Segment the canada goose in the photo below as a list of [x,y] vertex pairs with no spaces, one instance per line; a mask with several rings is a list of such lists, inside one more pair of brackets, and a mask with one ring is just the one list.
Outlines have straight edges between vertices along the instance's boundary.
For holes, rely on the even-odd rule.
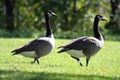
[[51,31],[50,23],[49,22],[49,18],[52,14],[53,16],[57,15],[50,10],[48,10],[45,12],[45,16],[46,30],[46,36],[44,37],[39,38],[34,40],[23,46],[19,48],[12,51],[13,54],[12,55],[20,54],[26,57],[33,58],[34,58],[34,61],[30,63],[35,63],[37,60],[38,65],[39,63],[39,59],[38,61],[39,58],[44,56],[50,53],[52,50],[55,44],[54,39],[54,37]]
[[96,54],[103,46],[104,45],[104,41],[102,36],[99,31],[98,26],[99,21],[101,20],[105,21],[107,19],[105,19],[100,15],[96,15],[94,19],[94,24],[93,28],[94,34],[95,37],[87,37],[89,36],[80,37],[76,39],[75,39],[69,43],[64,46],[57,47],[59,48],[63,48],[59,51],[58,52],[58,53],[65,52],[66,52],[71,55],[71,57],[75,59],[79,62],[82,67],[83,65],[79,58],[82,57],[86,57],[86,68],[88,65],[89,61],[91,57],[92,56]]

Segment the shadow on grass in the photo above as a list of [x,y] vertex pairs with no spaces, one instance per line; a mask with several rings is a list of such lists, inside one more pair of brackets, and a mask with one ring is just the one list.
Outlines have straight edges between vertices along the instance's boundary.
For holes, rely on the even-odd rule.
[[93,75],[89,75],[75,74],[61,73],[54,73],[40,72],[36,73],[38,72],[26,72],[14,71],[0,70],[0,80],[97,80],[95,79],[100,80],[120,80],[120,77],[108,77]]

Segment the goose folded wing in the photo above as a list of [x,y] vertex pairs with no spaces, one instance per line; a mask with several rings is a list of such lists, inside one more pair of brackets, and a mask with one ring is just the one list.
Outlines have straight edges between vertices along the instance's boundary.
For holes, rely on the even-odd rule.
[[26,51],[36,51],[34,50],[38,49],[39,46],[39,49],[43,47],[44,43],[47,43],[45,42],[47,41],[43,40],[36,39],[32,41],[22,47],[19,48],[12,51],[13,52],[16,54]]
[[98,43],[96,39],[89,37],[80,37],[82,38],[78,38],[74,40],[68,44],[64,46],[63,45],[64,50],[84,50],[89,48],[93,46],[97,46]]

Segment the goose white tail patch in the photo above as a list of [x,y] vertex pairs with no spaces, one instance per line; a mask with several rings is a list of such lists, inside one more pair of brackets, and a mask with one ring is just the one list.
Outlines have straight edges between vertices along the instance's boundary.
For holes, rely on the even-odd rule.
[[22,55],[26,57],[35,58],[37,56],[35,52],[36,51],[28,51],[20,53]]
[[71,50],[67,51],[67,53],[74,57],[78,58],[83,57],[85,57],[85,54],[83,54],[82,50],[78,51],[79,50]]

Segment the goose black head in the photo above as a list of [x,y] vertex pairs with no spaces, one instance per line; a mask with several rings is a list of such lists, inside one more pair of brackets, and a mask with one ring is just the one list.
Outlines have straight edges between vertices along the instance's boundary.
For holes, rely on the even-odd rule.
[[107,21],[106,18],[105,18],[101,15],[96,15],[95,19],[99,21],[102,20],[103,21]]
[[52,16],[56,16],[56,15],[53,11],[49,10],[46,11],[46,12],[49,17]]

